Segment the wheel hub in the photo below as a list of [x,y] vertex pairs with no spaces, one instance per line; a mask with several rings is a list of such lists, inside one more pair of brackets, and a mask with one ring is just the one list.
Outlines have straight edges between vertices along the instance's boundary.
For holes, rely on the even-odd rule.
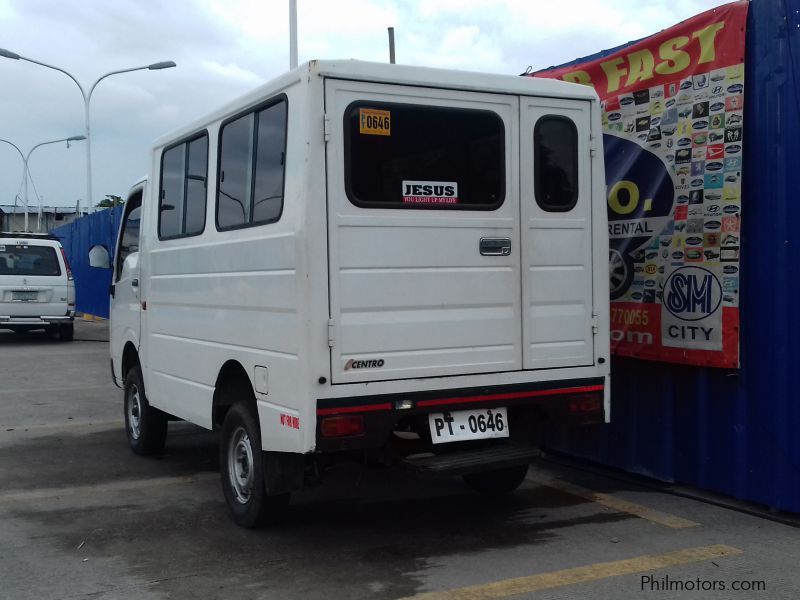
[[127,407],[128,427],[129,433],[132,439],[138,440],[141,434],[141,415],[142,411],[141,406],[141,400],[140,393],[137,386],[133,385],[130,390],[128,397]]
[[231,437],[228,449],[228,471],[231,488],[237,501],[242,504],[246,504],[250,500],[254,483],[254,475],[253,452],[249,436],[243,427],[238,427]]

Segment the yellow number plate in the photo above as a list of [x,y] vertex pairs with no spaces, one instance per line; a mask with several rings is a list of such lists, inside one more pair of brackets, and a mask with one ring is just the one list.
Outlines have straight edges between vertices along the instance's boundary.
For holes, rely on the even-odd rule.
[[359,129],[361,134],[391,136],[391,115],[390,111],[384,110],[360,108],[359,111]]

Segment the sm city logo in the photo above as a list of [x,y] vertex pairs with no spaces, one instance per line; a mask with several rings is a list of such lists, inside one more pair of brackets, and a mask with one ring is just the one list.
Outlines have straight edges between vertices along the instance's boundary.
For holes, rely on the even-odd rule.
[[664,305],[671,314],[677,318],[686,321],[698,321],[712,315],[719,307],[722,300],[722,287],[717,277],[710,271],[702,267],[686,266],[677,269],[671,273],[665,283],[664,294]]

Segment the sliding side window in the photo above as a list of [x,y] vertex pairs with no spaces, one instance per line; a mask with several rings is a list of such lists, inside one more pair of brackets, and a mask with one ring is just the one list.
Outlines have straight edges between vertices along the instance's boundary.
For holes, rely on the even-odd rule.
[[220,140],[219,179],[216,212],[217,228],[221,230],[238,228],[277,222],[280,218],[283,207],[284,177],[286,142],[287,102],[285,97],[255,111],[250,112],[225,123],[221,129]]
[[205,133],[200,136],[171,147],[163,152],[161,164],[161,182],[159,206],[159,239],[166,239],[198,235],[203,232],[205,225],[207,181],[208,137]]

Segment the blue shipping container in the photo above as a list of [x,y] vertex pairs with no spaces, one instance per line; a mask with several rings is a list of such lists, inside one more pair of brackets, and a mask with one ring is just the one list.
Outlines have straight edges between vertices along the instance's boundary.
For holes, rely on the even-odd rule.
[[741,275],[741,370],[731,371],[618,358],[612,359],[612,423],[595,431],[554,432],[553,446],[567,452],[658,479],[685,483],[792,512],[800,512],[800,395],[793,383],[794,368],[800,369],[800,279],[794,280],[800,261],[800,171],[800,0],[759,0],[750,4],[747,31]]

